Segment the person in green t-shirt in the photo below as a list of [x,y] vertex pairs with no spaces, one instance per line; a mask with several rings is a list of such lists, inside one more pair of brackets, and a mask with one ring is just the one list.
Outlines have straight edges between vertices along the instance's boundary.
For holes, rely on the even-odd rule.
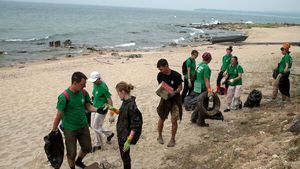
[[[85,110],[92,112],[100,112],[104,111],[101,108],[97,109],[90,104],[90,98],[88,93],[84,89],[86,85],[86,81],[87,77],[81,72],[74,72],[71,79],[71,86],[58,96],[58,101],[56,106],[57,110],[56,116],[53,123],[52,130],[50,134],[50,138],[55,136],[59,124],[62,119],[63,131],[65,136],[65,140],[67,155],[68,162],[71,169],[75,169],[75,165],[83,168],[87,166],[81,161],[86,155],[87,153],[91,152],[92,147],[90,134],[88,126],[88,122],[85,114]],[[77,152],[76,145],[78,141],[81,147],[77,160],[75,161]]]
[[290,47],[289,43],[284,43],[282,47],[280,48],[283,56],[280,61],[278,65],[278,71],[279,73],[274,83],[273,84],[273,93],[272,100],[274,100],[277,98],[278,90],[281,92],[282,96],[282,100],[285,101],[290,97],[290,87],[289,76],[293,61],[291,56],[290,55],[290,50],[289,52]]
[[193,50],[191,53],[191,55],[186,61],[187,72],[188,73],[184,74],[184,88],[181,96],[182,102],[182,103],[184,102],[184,98],[188,95],[193,91],[194,83],[196,76],[196,60],[195,60],[198,56],[198,52],[197,50]]
[[[226,55],[224,55],[222,61],[222,65],[219,72],[217,80],[217,91],[215,92],[220,93],[221,86],[221,82],[224,76],[224,74],[231,62],[232,56],[232,50],[233,52],[232,46],[229,46],[226,50]],[[225,85],[225,94],[227,93],[228,85],[226,80]]]
[[[208,92],[208,98],[212,98],[213,94],[213,90],[211,88],[210,84],[211,70],[208,65],[211,62],[212,58],[211,54],[207,52],[205,52],[202,56],[203,62],[202,62],[197,66],[196,73],[197,73],[195,82],[194,87],[195,98],[196,97],[197,97],[202,93],[206,91]],[[205,123],[205,116],[206,118],[205,112],[199,112],[199,110],[197,109],[195,109],[192,114],[191,118],[191,122],[194,123],[196,123],[196,121],[199,126],[207,127],[209,125]]]
[[[106,84],[101,78],[99,72],[95,71],[90,74],[90,78],[87,80],[93,83],[93,89],[92,93],[94,98],[93,103],[94,107],[98,108],[105,107],[108,103],[108,105],[113,106],[113,103],[111,98],[111,94]],[[93,145],[92,152],[94,152],[97,150],[101,149],[101,145],[102,141],[101,140],[101,136],[102,134],[106,136],[107,138],[107,143],[111,145],[111,140],[114,135],[115,134],[111,131],[105,128],[103,125],[108,109],[103,110],[105,111],[99,113],[97,112],[92,112],[91,115],[91,127],[93,128],[95,135],[96,139],[96,143],[94,147]],[[112,119],[113,118],[111,115],[110,122]]]
[[242,103],[240,99],[241,92],[242,88],[242,73],[243,75],[244,71],[241,65],[239,65],[237,56],[233,56],[231,60],[231,65],[227,68],[225,77],[228,79],[228,85],[229,85],[227,93],[227,108],[223,111],[226,112],[227,112],[231,110],[231,109],[235,109],[242,108]]

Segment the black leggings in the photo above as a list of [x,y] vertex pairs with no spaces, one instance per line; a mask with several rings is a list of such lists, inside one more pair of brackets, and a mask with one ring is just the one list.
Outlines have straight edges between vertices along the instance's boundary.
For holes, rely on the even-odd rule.
[[119,147],[120,153],[123,163],[123,168],[126,169],[131,169],[131,163],[130,152],[130,148],[128,151],[124,152],[123,153],[124,142],[123,144],[119,143]]
[[[221,72],[218,74],[217,82],[217,86],[221,86],[221,81],[223,77],[224,72],[223,71],[219,71]],[[227,80],[226,78],[225,87],[228,88]]]
[[191,94],[194,88],[194,81],[191,81],[192,85],[192,88],[189,88],[188,85],[188,79],[184,78],[184,88],[181,96],[182,102],[183,103],[184,103],[184,99],[187,95]]

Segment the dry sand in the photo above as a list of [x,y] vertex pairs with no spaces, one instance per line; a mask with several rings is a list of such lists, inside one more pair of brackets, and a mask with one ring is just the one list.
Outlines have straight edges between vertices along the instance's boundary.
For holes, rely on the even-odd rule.
[[[158,117],[156,110],[159,100],[154,92],[157,85],[156,77],[158,72],[156,65],[157,59],[166,58],[169,62],[171,68],[181,73],[181,64],[189,55],[192,49],[197,49],[202,53],[207,51],[212,53],[213,59],[210,65],[212,72],[211,82],[214,86],[223,55],[227,46],[217,45],[204,46],[179,48],[168,48],[156,51],[146,52],[134,52],[138,54],[143,54],[142,58],[129,59],[122,57],[111,56],[111,54],[101,55],[95,52],[81,57],[64,59],[56,61],[47,61],[39,63],[27,64],[23,67],[5,68],[0,68],[0,120],[0,168],[33,169],[50,168],[43,148],[44,144],[43,138],[50,130],[56,111],[57,96],[70,85],[70,77],[74,71],[81,71],[88,75],[93,71],[99,71],[109,87],[115,105],[120,106],[121,101],[117,97],[114,87],[119,81],[123,80],[134,84],[136,88],[131,95],[137,96],[137,104],[143,114],[144,120],[143,134],[138,144],[131,147],[131,155],[133,168],[141,169],[166,168],[281,168],[300,168],[300,142],[299,137],[285,131],[287,126],[295,116],[287,116],[287,113],[294,113],[299,116],[299,97],[292,97],[291,103],[283,104],[267,104],[265,98],[271,95],[272,88],[271,70],[281,58],[280,45],[257,45],[234,46],[234,55],[238,55],[240,64],[244,67],[245,73],[243,77],[243,91],[242,100],[245,101],[248,93],[255,88],[263,92],[264,97],[261,108],[250,109],[246,108],[228,113],[224,113],[225,118],[224,122],[207,120],[210,125],[209,129],[190,124],[190,118],[191,112],[184,111],[183,119],[178,128],[177,141],[176,147],[172,148],[156,143],[157,133],[156,129]],[[289,27],[272,29],[256,28],[249,31],[250,36],[248,41],[267,41],[271,42],[299,40],[300,27]],[[122,164],[118,150],[117,140],[113,137],[113,145],[105,145],[104,149],[93,154],[88,154],[85,160],[86,164],[106,160],[117,168],[121,168]],[[294,60],[292,73],[300,74],[300,47],[293,47],[291,49]],[[166,143],[170,138],[170,119],[165,122],[163,134]],[[291,76],[292,90],[299,86],[299,76]],[[115,124],[104,123],[107,127],[115,131]],[[225,96],[220,96],[222,103],[221,109],[224,109]],[[87,83],[87,91],[91,93],[92,83]],[[66,157],[61,168],[68,168]],[[132,53],[123,52],[119,55],[128,55]],[[197,64],[202,60],[199,56]]]

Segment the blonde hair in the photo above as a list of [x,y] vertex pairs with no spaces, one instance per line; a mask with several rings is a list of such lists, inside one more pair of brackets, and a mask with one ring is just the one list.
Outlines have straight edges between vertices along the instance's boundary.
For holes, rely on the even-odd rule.
[[135,87],[131,84],[127,84],[126,82],[123,81],[119,82],[116,86],[116,90],[120,92],[124,91],[129,94],[130,94],[131,90],[135,89],[133,88]]

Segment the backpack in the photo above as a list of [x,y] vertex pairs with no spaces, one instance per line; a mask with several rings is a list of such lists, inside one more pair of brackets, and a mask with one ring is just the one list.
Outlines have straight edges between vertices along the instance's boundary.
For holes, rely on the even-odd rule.
[[[85,112],[88,122],[88,123],[90,127],[91,117],[91,112],[90,112],[86,110]],[[67,105],[70,99],[69,93],[68,93],[66,89],[63,93],[66,98],[66,99]],[[87,92],[84,88],[82,91],[84,95],[84,99],[85,99],[87,95]]]
[[187,60],[191,60],[191,58],[189,58],[185,60],[182,65],[182,71],[183,75],[187,74],[187,65],[186,64]]

